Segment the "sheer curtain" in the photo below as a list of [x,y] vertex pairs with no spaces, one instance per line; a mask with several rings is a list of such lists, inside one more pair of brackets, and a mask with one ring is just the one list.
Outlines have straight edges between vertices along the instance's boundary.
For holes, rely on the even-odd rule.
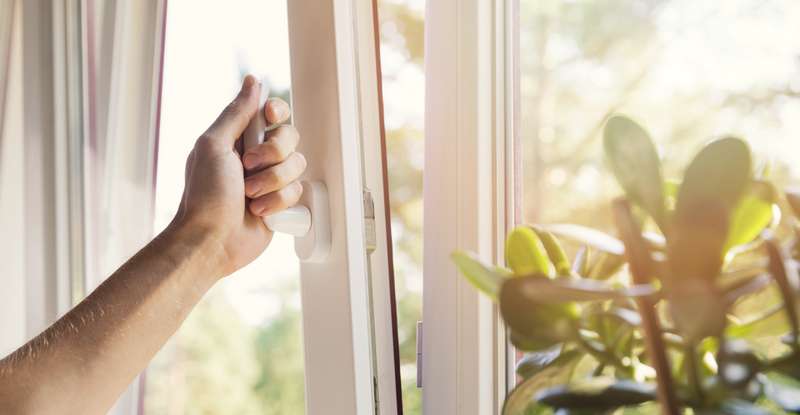
[[[87,292],[92,290],[120,265],[152,238],[161,81],[166,10],[166,0],[136,1],[99,1],[87,0],[84,12],[84,47],[86,112],[84,182],[87,220],[85,230]],[[121,398],[112,411],[115,415],[140,413],[139,396],[140,383],[138,379]]]
[[[54,1],[50,0],[0,0],[0,236],[0,357],[20,346],[71,308],[152,237],[153,208],[166,0],[129,1],[113,0]],[[136,381],[113,410],[116,415],[138,413]]]
[[21,55],[19,45],[19,34],[20,30],[18,0],[0,0],[0,235],[0,283],[3,287],[0,301],[0,357],[13,350],[26,340],[26,319],[21,317],[25,314],[25,281],[22,277],[23,267],[23,250],[20,242],[24,228],[21,219],[23,214],[22,141],[19,135],[21,113],[20,108],[19,68]]

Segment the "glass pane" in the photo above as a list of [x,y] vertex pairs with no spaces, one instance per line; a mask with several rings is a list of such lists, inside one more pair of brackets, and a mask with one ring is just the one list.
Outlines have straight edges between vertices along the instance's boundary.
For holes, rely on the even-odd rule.
[[544,1],[538,0],[519,0],[519,49],[515,52],[519,63],[519,155],[522,159],[523,221],[544,223],[565,222],[581,224],[612,232],[610,199],[622,193],[604,163],[601,139],[604,122],[611,113],[624,113],[640,121],[649,130],[662,154],[666,179],[680,179],[684,167],[705,142],[724,135],[740,136],[748,141],[756,157],[757,167],[770,166],[770,178],[781,187],[800,178],[800,51],[800,3],[787,0],[739,0],[708,2],[685,0]]
[[[299,286],[299,264],[294,253],[292,237],[276,235],[271,245],[258,260],[217,284],[192,313],[173,339],[160,351],[146,373],[143,410],[145,414],[295,414],[304,412],[304,375]],[[168,10],[156,201],[156,230],[163,228],[172,218],[182,193],[185,160],[194,142],[237,92],[244,74],[252,73],[265,79],[273,94],[289,100],[290,74],[286,0],[231,0],[224,2],[181,0],[170,0]]]
[[406,415],[421,413],[421,390],[416,387],[416,322],[421,320],[422,308],[422,171],[424,163],[424,102],[425,80],[423,64],[424,22],[424,0],[379,0],[381,56],[386,134],[389,187],[395,273],[395,285],[400,353],[403,410]]
[[609,228],[608,200],[620,192],[603,163],[600,132],[605,118],[612,112],[624,112],[643,123],[660,146],[668,178],[680,178],[681,169],[704,141],[731,133],[747,139],[761,162],[772,162],[773,177],[781,184],[799,175],[800,125],[800,24],[800,4],[792,1],[737,0],[721,2],[621,0],[599,2],[520,0],[519,96],[520,128],[523,162],[524,220],[528,222],[574,222],[602,228]]

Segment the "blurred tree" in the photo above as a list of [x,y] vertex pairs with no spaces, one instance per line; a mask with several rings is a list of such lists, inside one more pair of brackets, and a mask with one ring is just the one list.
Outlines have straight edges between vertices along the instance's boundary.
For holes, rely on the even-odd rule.
[[605,201],[619,190],[605,174],[599,137],[604,120],[613,112],[626,112],[648,125],[663,151],[667,177],[674,177],[689,155],[694,153],[701,143],[721,134],[740,134],[749,140],[755,151],[773,162],[773,174],[785,182],[791,161],[779,148],[789,149],[787,138],[800,133],[800,128],[791,115],[798,113],[797,75],[800,46],[793,20],[800,12],[797,4],[789,1],[765,1],[747,0],[701,3],[684,0],[624,0],[597,1],[520,0],[520,130],[522,147],[525,217],[527,221],[555,222],[568,221],[607,228],[596,218],[609,218]]

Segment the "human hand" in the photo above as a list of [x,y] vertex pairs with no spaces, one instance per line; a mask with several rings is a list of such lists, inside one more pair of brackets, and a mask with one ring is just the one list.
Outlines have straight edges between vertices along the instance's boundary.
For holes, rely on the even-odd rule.
[[[297,180],[306,168],[306,161],[302,154],[294,152],[300,136],[292,125],[282,125],[268,132],[263,143],[247,150],[240,158],[241,136],[251,119],[258,111],[258,101],[261,85],[251,76],[247,76],[238,95],[225,109],[217,119],[197,141],[187,160],[184,194],[174,223],[199,230],[216,241],[220,252],[210,253],[218,256],[221,276],[228,275],[251,262],[266,249],[272,237],[261,217],[273,214],[297,203],[303,188]],[[288,120],[290,113],[289,105],[280,99],[270,99],[264,109],[268,124],[280,124]],[[245,169],[249,172],[245,179]]]

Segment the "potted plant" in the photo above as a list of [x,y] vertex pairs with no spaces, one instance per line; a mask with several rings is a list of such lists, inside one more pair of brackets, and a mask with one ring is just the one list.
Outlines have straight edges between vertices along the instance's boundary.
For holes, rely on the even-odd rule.
[[507,236],[504,266],[487,265],[466,251],[453,253],[453,261],[472,284],[497,303],[511,342],[524,355],[517,364],[518,384],[505,399],[503,415],[557,414],[767,414],[800,412],[800,358],[797,262],[800,256],[798,223],[795,217],[800,211],[800,194],[777,191],[763,174],[754,175],[749,147],[742,139],[730,137],[713,141],[704,147],[689,164],[680,183],[665,181],[655,145],[642,127],[623,115],[608,119],[603,134],[606,161],[625,195],[611,202],[616,236],[581,226],[567,224],[519,226]]

